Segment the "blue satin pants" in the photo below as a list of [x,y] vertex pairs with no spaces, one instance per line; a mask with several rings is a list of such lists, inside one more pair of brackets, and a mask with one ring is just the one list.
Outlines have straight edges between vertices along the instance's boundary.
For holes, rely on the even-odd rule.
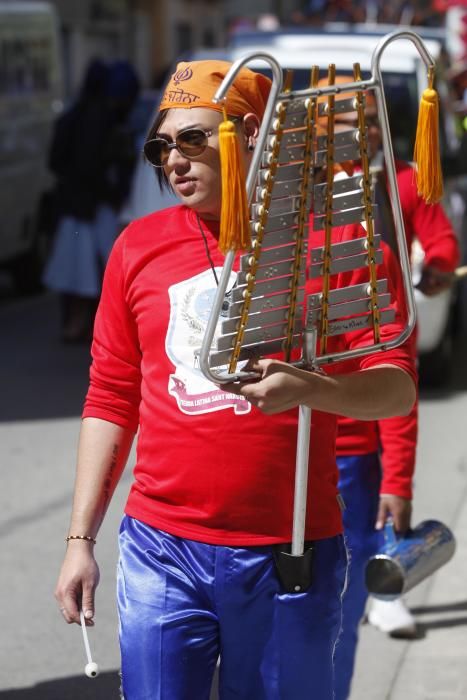
[[347,557],[343,536],[317,541],[315,550],[313,584],[305,594],[282,593],[275,571],[271,546],[245,548],[210,545],[181,538],[156,530],[134,519],[124,516],[120,532],[120,554],[117,585],[122,665],[122,689],[125,700],[208,700],[216,662],[220,656],[219,694],[220,700],[333,700],[333,654],[341,623],[341,599],[346,577]]
[[335,700],[346,700],[349,696],[355,660],[359,626],[363,616],[368,595],[365,584],[365,569],[368,559],[377,551],[379,543],[379,535],[375,529],[379,498],[381,470],[379,457],[377,453],[363,455],[339,457],[337,461],[339,472],[339,489],[346,506],[343,515],[346,543],[349,554],[349,570],[348,583],[343,599],[343,608],[342,629],[335,655]]

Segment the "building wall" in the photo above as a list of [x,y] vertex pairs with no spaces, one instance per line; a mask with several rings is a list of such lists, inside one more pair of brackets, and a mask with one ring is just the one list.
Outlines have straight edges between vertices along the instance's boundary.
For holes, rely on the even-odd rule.
[[79,87],[85,68],[90,60],[97,57],[107,60],[112,60],[128,56],[128,25],[129,15],[126,0],[81,0],[75,3],[68,0],[49,0],[56,8],[58,14],[63,55],[65,88],[68,97],[72,97]]
[[303,4],[303,0],[221,0],[49,0],[56,6],[59,18],[63,52],[65,88],[68,96],[73,96],[79,87],[84,70],[90,59],[97,57],[107,60],[126,58],[133,63],[144,87],[152,87],[158,84],[177,58],[193,49],[200,47],[224,47],[233,20],[242,17],[252,22],[261,14],[272,13],[283,19],[285,15]]
[[200,46],[221,46],[225,44],[226,30],[224,6],[224,2],[217,0],[160,0],[147,4],[152,6],[152,29],[151,33],[152,47],[152,62],[155,79],[172,65],[177,58]]
[[58,11],[64,61],[65,88],[69,96],[74,95],[79,86],[84,70],[90,59],[97,57],[107,60],[127,58],[133,63],[144,86],[151,87],[175,60],[181,54],[201,45],[221,46],[225,42],[226,30],[225,0],[81,0],[77,1],[63,0],[50,0]]

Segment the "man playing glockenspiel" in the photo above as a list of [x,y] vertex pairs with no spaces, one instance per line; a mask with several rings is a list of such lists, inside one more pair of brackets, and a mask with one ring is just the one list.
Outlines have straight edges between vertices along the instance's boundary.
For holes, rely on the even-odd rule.
[[[122,662],[122,692],[126,700],[207,700],[217,659],[220,655],[219,697],[264,700],[332,700],[333,652],[339,632],[347,563],[336,484],[335,447],[336,413],[369,420],[409,412],[415,398],[415,373],[411,356],[405,347],[364,357],[352,374],[341,374],[337,365],[319,374],[274,360],[258,361],[259,380],[226,388],[209,383],[194,364],[223,259],[218,249],[221,196],[219,145],[222,107],[210,101],[230,65],[216,60],[180,64],[169,82],[144,151],[162,179],[180,196],[180,205],[133,222],[118,238],[109,261],[94,331],[91,378],[83,414],[74,501],[66,554],[55,594],[67,623],[79,623],[80,607],[93,625],[95,589],[100,575],[93,553],[96,536],[138,430],[137,463],[119,534],[118,600]],[[313,408],[309,477],[310,504],[305,533],[313,548],[313,572],[311,588],[299,594],[283,592],[274,564],[274,546],[290,541],[298,404]],[[269,91],[269,79],[244,68],[237,76],[227,97],[226,112],[233,118],[243,161],[248,166]],[[399,315],[381,331],[386,340],[402,332]],[[370,331],[329,341],[345,347],[362,341]],[[336,238],[350,239],[360,234],[358,224],[335,230]],[[364,276],[357,270],[348,276],[355,282]]]

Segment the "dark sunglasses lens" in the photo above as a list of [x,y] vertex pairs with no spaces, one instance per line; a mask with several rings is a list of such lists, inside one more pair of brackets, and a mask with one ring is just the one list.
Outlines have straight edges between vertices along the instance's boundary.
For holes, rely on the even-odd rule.
[[189,129],[179,134],[176,139],[177,148],[180,152],[189,157],[200,155],[205,149],[207,145],[207,136],[205,132],[199,129]]
[[143,148],[146,159],[154,166],[163,166],[167,161],[169,152],[168,143],[165,139],[156,138],[146,142]]

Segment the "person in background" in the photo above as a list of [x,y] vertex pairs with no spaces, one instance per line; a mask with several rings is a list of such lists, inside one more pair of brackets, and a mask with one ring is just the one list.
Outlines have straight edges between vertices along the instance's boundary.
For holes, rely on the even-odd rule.
[[[358,638],[358,627],[363,617],[368,596],[365,585],[364,574],[367,561],[377,550],[380,540],[380,532],[389,518],[398,534],[404,534],[410,526],[418,428],[418,409],[417,402],[406,416],[374,421],[362,421],[339,417],[336,451],[339,474],[339,488],[346,506],[343,517],[346,540],[350,555],[349,580],[343,603],[343,626],[335,657],[335,700],[344,700],[349,697]],[[459,253],[457,238],[441,204],[428,205],[418,194],[412,165],[396,160],[396,174],[407,241],[409,251],[416,236],[425,252],[422,275],[418,286],[426,295],[434,295],[452,284],[452,272],[458,263]],[[388,187],[381,150],[381,133],[373,93],[367,93],[365,110],[370,168],[374,174],[376,193],[375,229],[395,253],[395,233],[388,192]],[[368,616],[371,624],[392,635],[410,638],[416,636],[416,622],[401,598],[390,602],[371,599]],[[357,127],[357,115],[336,113],[336,130]],[[416,358],[416,331],[407,342],[415,362]],[[337,76],[336,83],[348,83],[349,77]],[[404,308],[404,299],[399,299],[399,305]],[[349,98],[352,94],[346,93],[342,98]]]
[[138,84],[131,67],[119,62],[110,66],[99,60],[93,60],[88,68],[77,101],[59,117],[55,126],[49,158],[50,169],[56,176],[56,200],[58,204],[58,222],[50,255],[43,274],[43,282],[46,287],[60,294],[62,310],[62,341],[69,343],[90,341],[94,316],[101,288],[102,275],[112,246],[119,231],[117,213],[128,192],[136,152],[125,129],[125,121],[137,94]]
[[129,194],[134,170],[137,158],[140,152],[139,143],[141,128],[140,117],[138,111],[138,99],[140,92],[140,83],[135,71],[129,62],[125,60],[120,60],[110,64],[106,89],[107,107],[109,111],[110,129],[106,141],[106,156],[107,168],[105,181],[106,185],[105,199],[117,213],[120,210]]
[[[208,700],[215,665],[220,655],[220,698],[331,700],[333,696],[333,653],[339,632],[347,563],[336,483],[335,448],[336,413],[366,419],[409,412],[415,398],[415,367],[406,346],[360,358],[352,373],[343,373],[333,364],[324,372],[308,372],[275,359],[259,360],[254,366],[259,381],[216,386],[202,375],[196,362],[223,259],[219,249],[221,205],[229,195],[228,183],[221,183],[220,148],[223,107],[233,122],[227,125],[237,140],[240,159],[246,169],[251,161],[270,88],[267,77],[244,68],[235,77],[222,106],[211,100],[232,64],[222,61],[179,63],[167,86],[145,148],[145,155],[156,168],[161,182],[172,187],[182,204],[136,220],[117,238],[108,263],[94,330],[90,384],[83,413],[73,507],[65,557],[55,593],[64,621],[79,624],[81,608],[89,625],[94,623],[94,594],[100,575],[93,551],[97,534],[128,457],[135,433],[139,430],[136,468],[119,535],[118,597],[123,696],[128,700],[155,698]],[[314,409],[310,453],[309,499],[305,538],[313,550],[313,582],[300,594],[287,592],[280,583],[275,564],[276,550],[289,551],[292,523],[298,404]],[[373,341],[371,329],[329,338],[331,351]],[[340,285],[368,281],[363,269],[337,275]],[[336,228],[336,241],[362,235],[360,225]],[[389,340],[402,332],[399,313],[394,322],[382,327],[382,337]],[[317,232],[317,244],[323,244],[324,232]]]

